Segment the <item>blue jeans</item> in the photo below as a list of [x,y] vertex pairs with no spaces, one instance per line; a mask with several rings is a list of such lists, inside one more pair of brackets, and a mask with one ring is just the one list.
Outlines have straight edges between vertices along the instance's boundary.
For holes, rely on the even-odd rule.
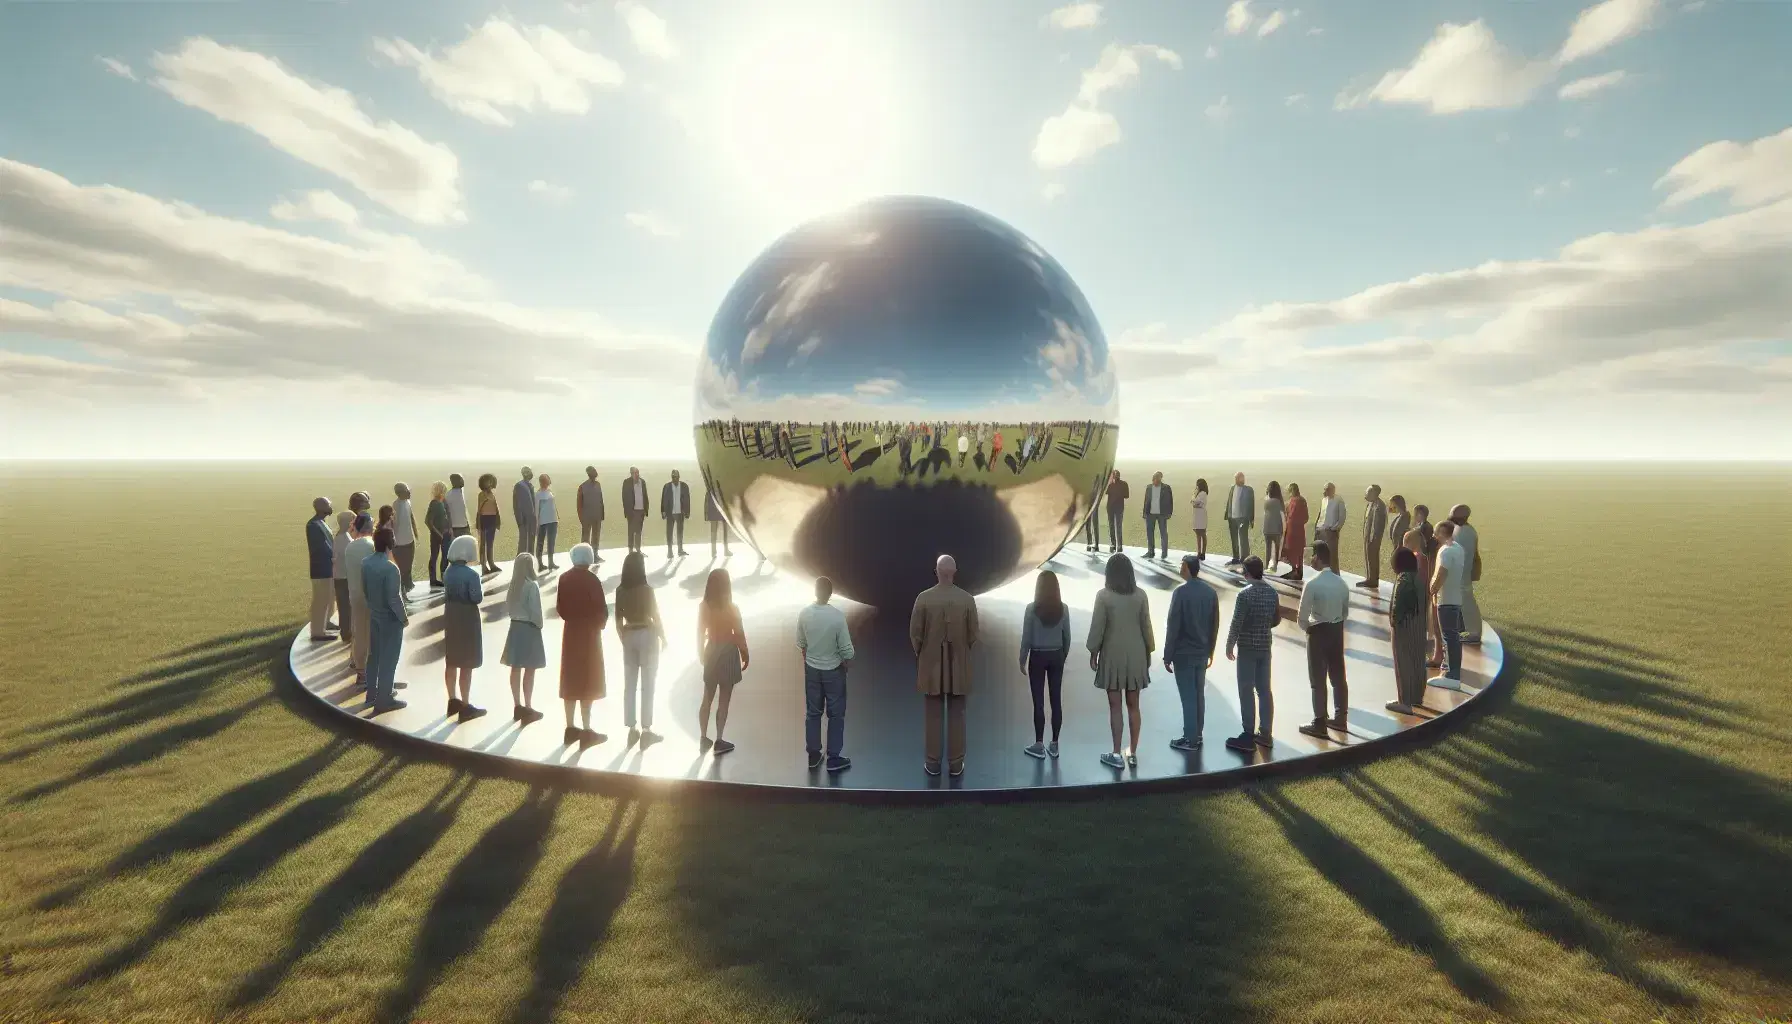
[[[1167,554],[1169,550],[1167,539],[1168,515],[1147,515],[1145,520],[1148,550],[1159,551]],[[1154,527],[1156,532],[1154,541]]]
[[1463,609],[1461,605],[1439,605],[1437,609],[1440,629],[1442,634],[1446,651],[1446,657],[1444,675],[1451,680],[1460,681],[1461,677],[1462,645],[1461,641],[1464,624]]
[[1183,738],[1192,742],[1199,741],[1202,737],[1204,726],[1206,657],[1199,653],[1192,650],[1175,654],[1173,663],[1175,678],[1181,701],[1183,716]]
[[825,708],[828,720],[826,754],[830,761],[839,757],[843,746],[846,705],[845,671],[841,668],[819,669],[805,663],[805,693],[806,697],[805,738],[807,752],[811,755],[821,752],[821,718]]
[[1273,699],[1270,687],[1270,653],[1265,651],[1238,650],[1236,663],[1239,697],[1243,731],[1247,735],[1257,732],[1267,735],[1271,732],[1273,717]]
[[370,620],[370,633],[366,674],[369,702],[377,707],[390,703],[394,699],[396,670],[401,654],[404,626],[400,620],[375,617]]

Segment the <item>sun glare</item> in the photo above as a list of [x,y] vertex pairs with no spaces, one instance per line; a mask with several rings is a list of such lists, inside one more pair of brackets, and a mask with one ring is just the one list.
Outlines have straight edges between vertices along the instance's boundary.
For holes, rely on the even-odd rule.
[[723,148],[746,198],[779,216],[802,217],[844,205],[879,190],[893,154],[893,99],[888,68],[876,55],[843,34],[793,29],[772,33],[745,47],[721,84],[719,124]]

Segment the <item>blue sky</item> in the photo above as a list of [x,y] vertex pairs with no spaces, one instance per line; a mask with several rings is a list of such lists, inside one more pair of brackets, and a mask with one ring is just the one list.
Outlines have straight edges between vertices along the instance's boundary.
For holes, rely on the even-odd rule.
[[302,454],[322,419],[345,416],[364,427],[366,455],[596,455],[621,443],[645,456],[682,453],[698,348],[726,289],[764,247],[805,217],[884,192],[939,195],[988,211],[1042,244],[1080,284],[1114,349],[1121,389],[1122,456],[1297,457],[1372,402],[1362,457],[1784,457],[1792,443],[1792,176],[1792,4],[1639,0],[1587,3],[1025,3],[1018,0],[767,3],[427,3],[423,4],[0,4],[0,237],[0,457]]

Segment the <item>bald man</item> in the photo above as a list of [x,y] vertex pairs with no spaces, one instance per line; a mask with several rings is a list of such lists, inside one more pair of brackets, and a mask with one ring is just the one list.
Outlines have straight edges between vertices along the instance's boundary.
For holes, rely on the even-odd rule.
[[311,593],[309,621],[311,642],[320,642],[335,639],[335,635],[330,632],[329,612],[334,600],[333,564],[334,558],[333,539],[326,520],[332,511],[332,503],[326,497],[316,497],[313,503],[313,516],[307,521],[305,529],[307,544]]
[[[1356,583],[1357,587],[1378,591],[1380,579],[1380,555],[1383,541],[1388,525],[1388,511],[1386,503],[1381,500],[1381,489],[1379,485],[1371,485],[1364,494],[1365,505],[1363,529],[1364,578]],[[1335,558],[1332,566],[1335,570],[1337,564]]]
[[973,597],[955,585],[956,563],[950,555],[941,555],[936,562],[936,585],[917,596],[911,616],[910,631],[911,644],[917,658],[917,688],[925,697],[926,773],[938,777],[942,764],[942,718],[946,734],[944,759],[951,776],[957,777],[963,774],[965,718],[965,698],[971,690],[971,652],[978,639],[978,612]]

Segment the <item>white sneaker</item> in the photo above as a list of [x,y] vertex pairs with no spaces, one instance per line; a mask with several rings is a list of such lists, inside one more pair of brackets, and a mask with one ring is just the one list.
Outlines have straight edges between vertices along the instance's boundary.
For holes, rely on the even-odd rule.
[[1451,691],[1464,692],[1464,688],[1460,681],[1441,675],[1427,680],[1427,685]]

